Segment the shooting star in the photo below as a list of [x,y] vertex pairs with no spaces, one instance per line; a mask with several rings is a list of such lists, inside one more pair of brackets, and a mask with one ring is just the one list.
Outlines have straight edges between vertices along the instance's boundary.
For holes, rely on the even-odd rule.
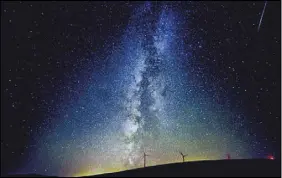
[[266,0],[264,6],[261,17],[259,23],[257,32],[258,31],[259,32],[261,24],[264,14],[267,3],[267,2]]

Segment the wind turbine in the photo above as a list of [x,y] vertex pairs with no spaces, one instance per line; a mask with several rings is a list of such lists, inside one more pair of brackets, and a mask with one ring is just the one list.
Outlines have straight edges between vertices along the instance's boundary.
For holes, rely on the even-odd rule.
[[226,155],[228,160],[232,159],[231,158],[230,154],[229,153]]
[[185,160],[185,156],[186,158],[187,154],[185,155],[181,152],[179,150],[179,152],[182,157],[184,163]]
[[146,156],[150,156],[151,155],[147,155],[144,151],[143,157],[144,159],[144,169],[146,166]]

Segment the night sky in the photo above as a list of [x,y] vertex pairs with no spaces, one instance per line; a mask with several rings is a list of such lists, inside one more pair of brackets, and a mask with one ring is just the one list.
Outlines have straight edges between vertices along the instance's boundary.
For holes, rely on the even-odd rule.
[[143,152],[149,154],[147,165],[156,165],[183,161],[178,151],[188,154],[185,161],[225,159],[228,153],[233,159],[248,158],[264,158],[271,154],[280,159],[281,127],[280,95],[281,91],[281,2],[268,1],[224,2],[112,2],[2,2],[1,1],[1,175],[8,174],[31,173],[61,176],[81,176],[130,169],[143,166]]

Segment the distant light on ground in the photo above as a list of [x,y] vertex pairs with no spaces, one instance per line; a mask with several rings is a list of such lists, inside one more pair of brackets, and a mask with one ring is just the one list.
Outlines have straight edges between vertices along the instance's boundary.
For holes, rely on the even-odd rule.
[[274,160],[275,159],[274,156],[270,155],[267,157],[267,158],[271,160]]

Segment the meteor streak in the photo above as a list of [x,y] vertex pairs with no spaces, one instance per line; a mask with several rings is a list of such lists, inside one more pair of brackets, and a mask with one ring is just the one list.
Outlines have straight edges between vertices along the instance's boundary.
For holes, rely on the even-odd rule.
[[261,24],[264,14],[267,3],[267,2],[266,0],[264,6],[261,17],[259,23],[257,32],[258,31],[259,32]]

